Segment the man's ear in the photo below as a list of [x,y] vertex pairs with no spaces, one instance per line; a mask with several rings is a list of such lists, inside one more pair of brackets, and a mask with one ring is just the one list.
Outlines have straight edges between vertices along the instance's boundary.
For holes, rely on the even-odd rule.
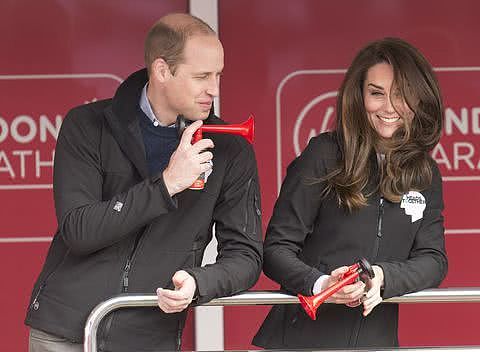
[[169,79],[173,76],[172,75],[169,66],[163,58],[157,58],[157,59],[153,61],[151,68],[151,74],[154,75],[155,79],[162,83],[164,83]]

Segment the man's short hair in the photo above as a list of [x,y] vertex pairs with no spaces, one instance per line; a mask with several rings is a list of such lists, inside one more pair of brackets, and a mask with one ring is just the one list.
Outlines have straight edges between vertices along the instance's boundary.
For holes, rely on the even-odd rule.
[[171,72],[175,75],[176,66],[182,62],[184,49],[187,39],[195,35],[216,35],[215,31],[206,23],[202,20],[192,15],[180,13],[175,13],[164,16],[154,24],[147,35],[145,42],[145,54],[144,52],[145,64],[148,72],[150,75],[151,65],[156,59],[161,58],[168,64]]

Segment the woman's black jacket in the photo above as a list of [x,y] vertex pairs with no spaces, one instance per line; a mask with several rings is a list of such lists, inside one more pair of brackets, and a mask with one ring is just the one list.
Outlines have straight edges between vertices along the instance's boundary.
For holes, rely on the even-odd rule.
[[[375,194],[368,198],[369,205],[351,213],[339,207],[335,198],[330,196],[322,199],[323,184],[315,181],[335,169],[340,156],[338,147],[333,134],[326,133],[312,139],[304,152],[290,165],[267,230],[264,246],[264,272],[289,292],[295,294],[311,295],[314,282],[321,276],[341,266],[350,265],[362,257],[384,269],[385,285],[382,296],[387,298],[438,286],[447,273],[447,261],[444,244],[442,185],[438,168],[434,166],[432,186],[420,192],[426,201],[423,217],[413,222],[400,203],[392,203]],[[317,321],[312,321],[299,305],[274,306],[253,341],[255,345],[270,348],[339,348],[365,347],[388,347],[397,346],[398,304],[380,304],[366,317],[362,317],[362,307],[352,308],[342,305],[324,303],[317,311]],[[372,158],[375,164],[377,159],[374,154]]]

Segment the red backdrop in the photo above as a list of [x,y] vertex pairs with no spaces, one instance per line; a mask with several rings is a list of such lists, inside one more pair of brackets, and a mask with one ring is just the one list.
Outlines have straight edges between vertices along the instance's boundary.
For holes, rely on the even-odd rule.
[[[476,248],[480,248],[480,224],[476,203],[480,197],[480,104],[477,99],[480,83],[480,50],[476,44],[480,26],[475,15],[480,8],[476,1],[461,0],[453,4],[412,1],[325,1],[230,0],[219,2],[219,31],[226,50],[226,64],[221,90],[221,109],[223,118],[230,122],[241,122],[252,112],[256,118],[256,150],[261,180],[264,228],[268,223],[281,179],[288,164],[305,145],[309,137],[327,127],[334,112],[335,93],[342,78],[342,73],[360,47],[371,40],[386,36],[400,36],[419,47],[437,69],[445,100],[446,128],[440,145],[434,153],[443,173],[446,209],[447,247],[450,263],[449,274],[442,287],[480,286],[480,276],[473,271]],[[118,1],[112,2],[7,0],[0,3],[0,32],[2,36],[0,62],[0,239],[52,236],[56,226],[51,189],[51,159],[60,122],[69,108],[82,103],[111,96],[119,82],[142,65],[144,36],[153,22],[167,12],[188,10],[187,1]],[[48,246],[46,242],[5,242],[0,242],[0,262],[3,272],[0,300],[2,307],[2,346],[9,351],[25,351],[27,330],[23,325],[24,314],[33,283],[42,265]],[[474,318],[480,311],[479,304],[419,304],[401,306],[401,345],[459,345],[480,344],[476,331]],[[267,307],[225,308],[225,349],[251,349],[250,341],[266,313]],[[190,323],[185,338],[185,350],[193,346],[192,327]],[[263,277],[255,289],[269,289],[278,287]]]
[[[265,227],[269,220],[278,189],[278,174],[282,179],[287,165],[306,144],[308,137],[319,132],[334,113],[335,94],[342,78],[342,70],[347,68],[357,51],[369,41],[388,36],[400,36],[420,48],[435,67],[448,69],[438,73],[446,108],[446,129],[440,145],[434,153],[445,179],[444,190],[447,237],[447,249],[450,261],[449,274],[441,287],[480,286],[480,276],[476,273],[474,259],[480,246],[480,220],[477,203],[480,198],[480,129],[478,92],[480,88],[480,49],[477,44],[480,26],[475,14],[480,8],[478,2],[465,0],[452,3],[425,1],[318,1],[235,0],[219,2],[220,34],[225,46],[226,62],[222,84],[222,115],[225,119],[239,121],[254,113],[256,117],[256,151],[259,164],[262,189],[263,219]],[[480,304],[416,304],[400,306],[400,341],[403,346],[424,345],[459,345],[480,344],[476,317],[480,312]],[[246,341],[252,337],[267,312],[265,307],[226,308],[225,349],[246,348]],[[257,289],[274,288],[279,287],[263,278],[257,285]]]
[[[188,1],[154,1],[142,0],[133,2],[128,0],[106,1],[60,1],[8,0],[0,2],[0,30],[1,36],[0,77],[0,212],[1,216],[0,239],[48,237],[53,235],[56,225],[51,187],[52,179],[51,161],[59,125],[68,110],[72,107],[89,101],[111,97],[119,83],[131,73],[143,66],[143,45],[145,36],[152,24],[160,17],[169,12],[188,12]],[[27,331],[23,321],[31,290],[45,258],[49,242],[0,242],[0,264],[3,269],[0,296],[2,316],[0,327],[2,334],[1,349],[5,351],[27,351]],[[190,321],[185,337],[185,348],[189,349],[193,347],[192,325]]]

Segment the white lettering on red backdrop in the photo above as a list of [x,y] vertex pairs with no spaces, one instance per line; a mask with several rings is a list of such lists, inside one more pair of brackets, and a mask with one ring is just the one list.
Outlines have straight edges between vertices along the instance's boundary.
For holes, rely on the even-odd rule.
[[34,189],[52,189],[53,164],[56,142],[64,116],[69,109],[77,105],[96,101],[98,96],[111,96],[122,79],[115,75],[109,74],[57,74],[45,75],[0,75],[0,84],[5,84],[5,90],[11,92],[11,98],[2,102],[0,114],[0,189],[5,190]]

